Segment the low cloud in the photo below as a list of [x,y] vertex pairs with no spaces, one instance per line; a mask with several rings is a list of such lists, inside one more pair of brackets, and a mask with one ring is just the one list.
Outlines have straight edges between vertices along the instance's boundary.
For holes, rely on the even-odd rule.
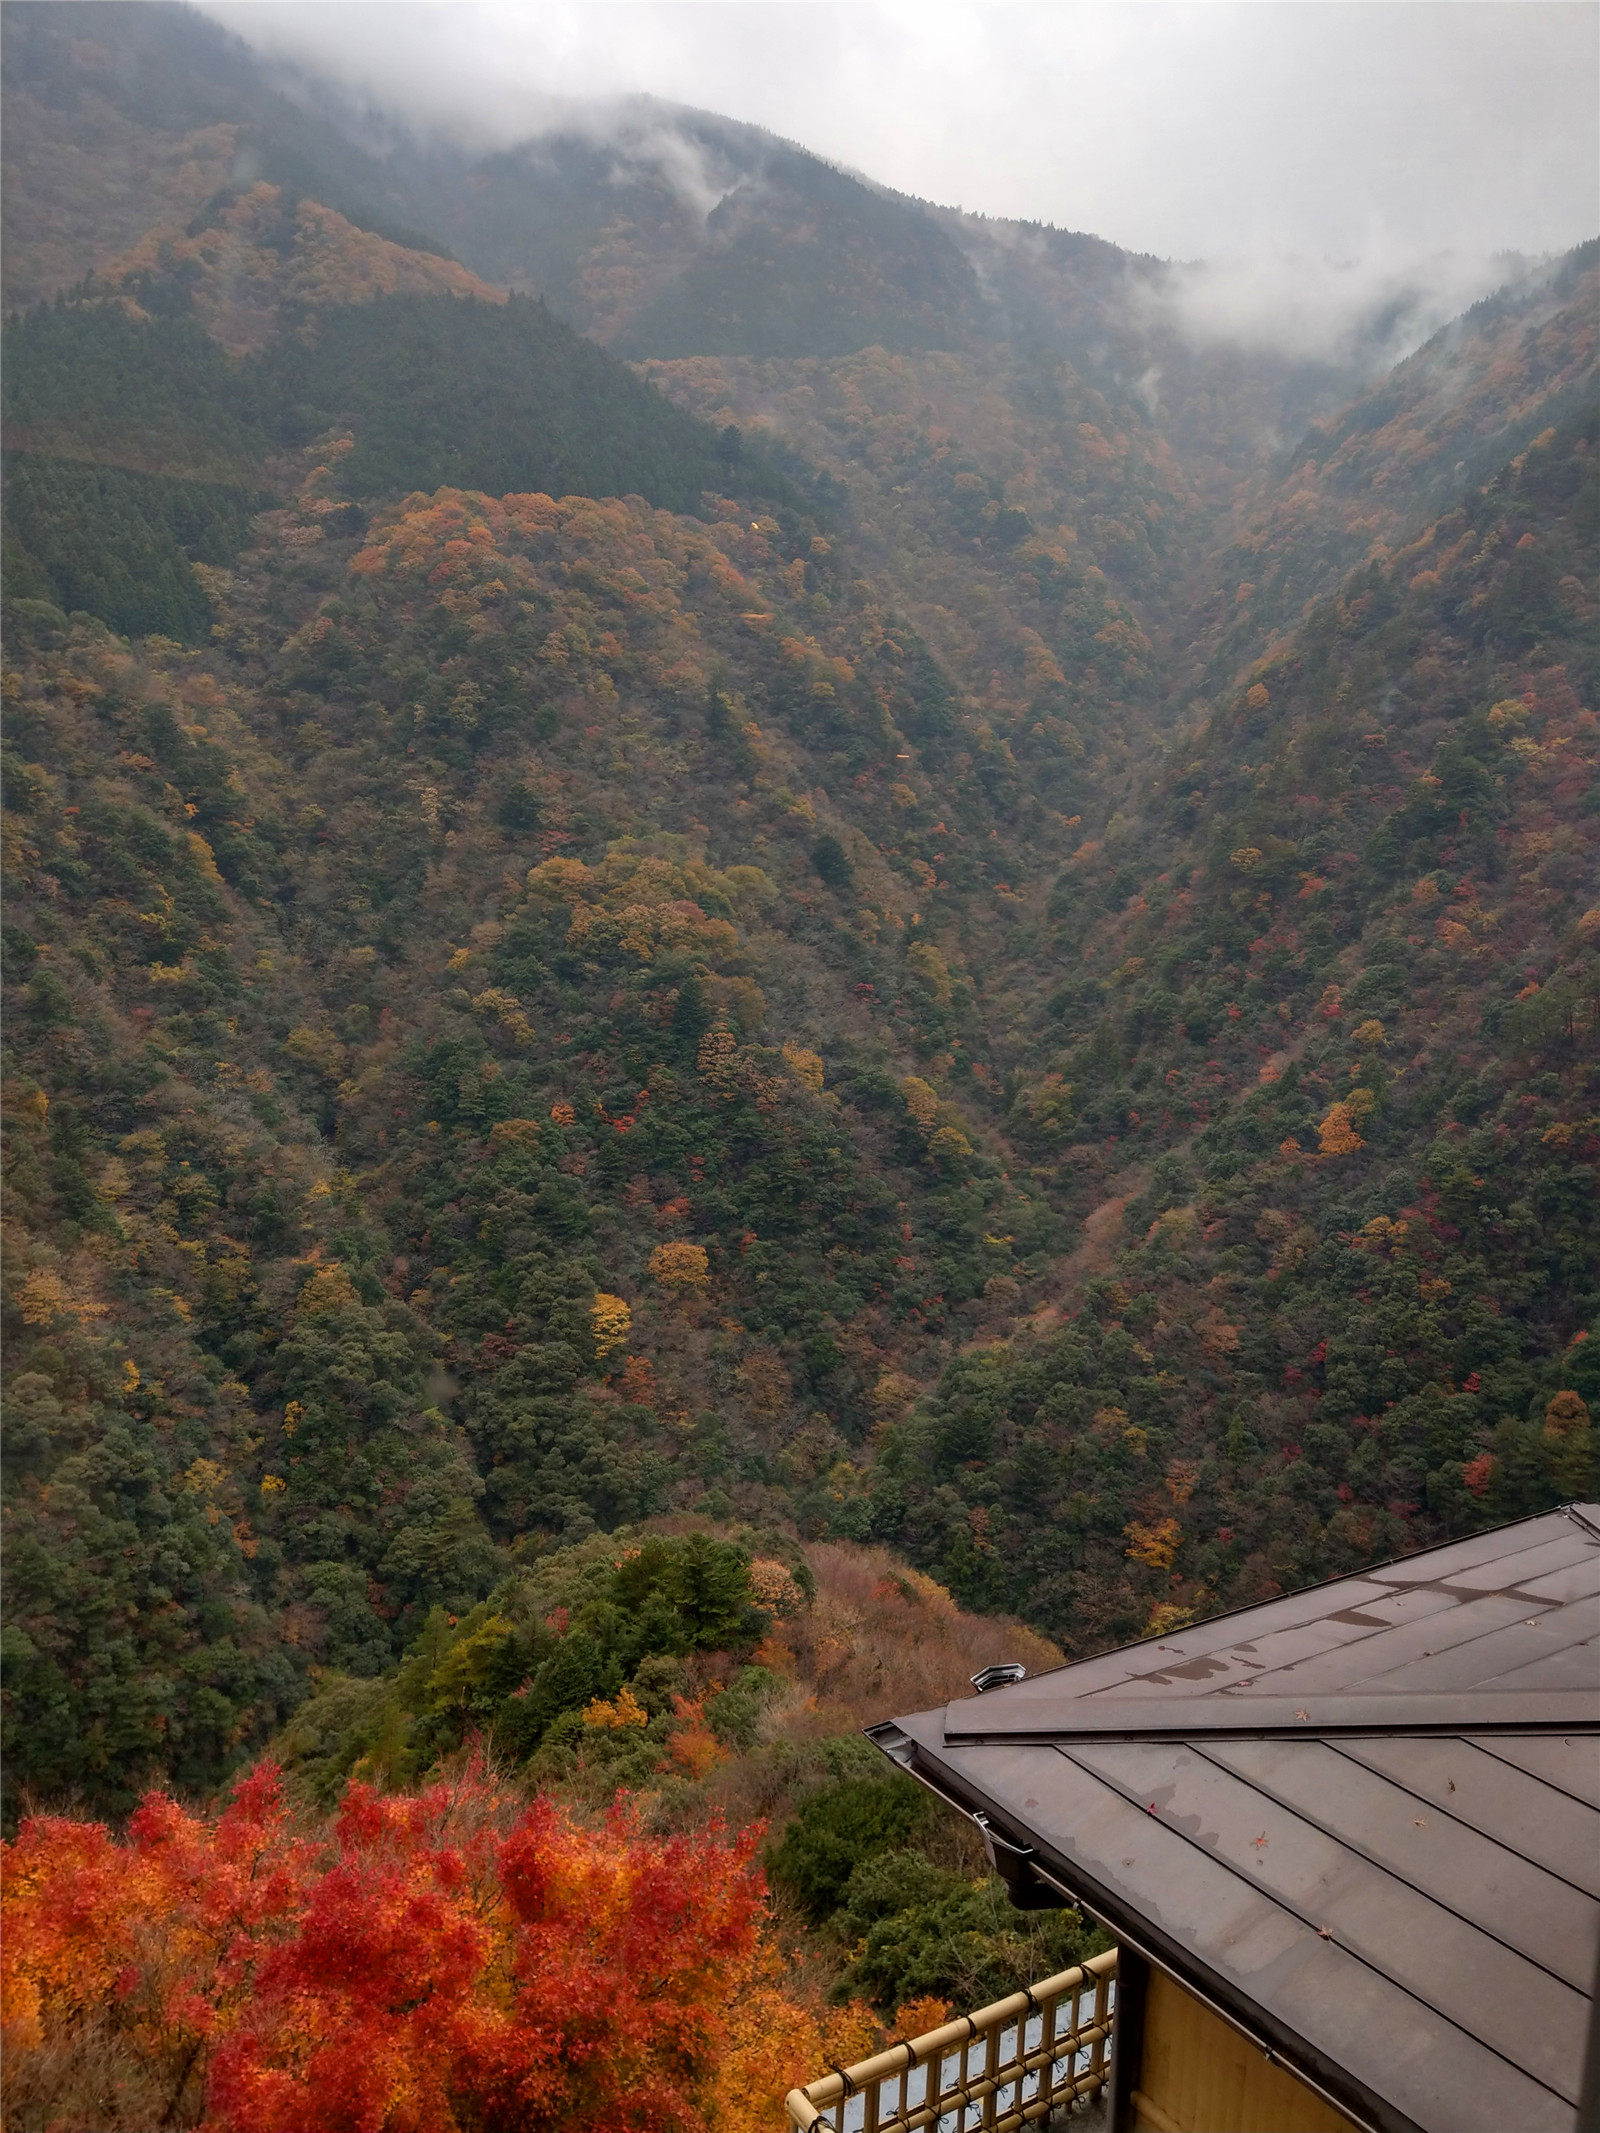
[[1134,252],[1184,262],[1167,277],[1167,313],[1186,335],[1378,365],[1416,346],[1443,321],[1516,272],[1517,255],[1555,255],[1595,233],[1600,11],[1583,0],[1439,0],[1429,6],[1332,1],[1276,8],[1227,0],[1001,7],[972,0],[732,0],[732,4],[463,0],[202,0],[205,10],[270,56],[341,84],[350,96],[480,155],[571,133],[613,148],[619,176],[648,165],[703,219],[727,193],[735,173],[676,113],[709,112],[756,125],[905,193],[990,216],[1092,233]]
[[712,145],[645,108],[620,116],[610,138],[618,156],[618,178],[623,179],[642,169],[656,172],[668,185],[683,205],[702,225],[731,192],[747,183],[741,171]]
[[[702,224],[735,189],[746,195],[751,188],[748,170],[694,124],[694,115],[677,111],[650,97],[601,102],[549,99],[541,107],[539,125],[508,140],[503,146],[537,162],[556,142],[577,140],[605,152],[610,160],[610,182],[621,188],[647,172],[663,180],[693,219]],[[459,149],[470,151],[474,143],[459,127],[441,123],[431,130]]]
[[1473,303],[1532,272],[1540,263],[1515,252],[1487,255],[1446,254],[1419,260],[1368,258],[1342,261],[1284,256],[1180,264],[1149,285],[1147,301],[1189,340],[1200,345],[1226,343],[1378,373],[1406,357]]

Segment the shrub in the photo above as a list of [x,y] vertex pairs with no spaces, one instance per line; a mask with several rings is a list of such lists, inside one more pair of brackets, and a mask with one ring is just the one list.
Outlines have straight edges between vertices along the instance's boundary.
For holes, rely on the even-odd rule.
[[853,1872],[863,1860],[905,1847],[929,1821],[929,1798],[909,1779],[893,1772],[882,1776],[837,1779],[807,1798],[769,1861],[773,1878],[791,1890],[812,1923],[824,1923],[839,1908]]
[[817,841],[812,850],[812,862],[818,875],[830,888],[841,890],[850,886],[853,879],[853,872],[845,850],[839,839],[831,834],[826,834]]
[[937,1867],[915,1852],[889,1851],[864,1861],[853,1870],[833,1926],[856,1951],[837,1988],[841,1997],[860,1993],[887,2015],[910,2001],[932,1998],[974,2009],[1083,1960],[1105,1941],[1071,1909],[1023,1914],[1013,1907],[1004,1883],[992,1876],[976,1881]]

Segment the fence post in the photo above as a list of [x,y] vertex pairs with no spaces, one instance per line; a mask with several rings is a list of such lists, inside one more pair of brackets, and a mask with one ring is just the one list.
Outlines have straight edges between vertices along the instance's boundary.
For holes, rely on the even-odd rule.
[[1118,1953],[1115,2021],[1113,2027],[1108,2118],[1108,2133],[1134,2133],[1136,2113],[1132,2099],[1139,2082],[1142,2057],[1144,2017],[1150,1965],[1132,1950],[1123,1946]]

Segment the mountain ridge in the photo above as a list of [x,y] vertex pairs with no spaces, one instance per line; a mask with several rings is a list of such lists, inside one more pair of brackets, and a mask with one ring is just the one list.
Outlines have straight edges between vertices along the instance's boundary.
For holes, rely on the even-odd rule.
[[[54,154],[109,108],[140,146],[142,229],[12,167],[24,289],[71,285],[8,325],[6,871],[8,1738],[13,1777],[120,1810],[152,1771],[201,1791],[277,1732],[325,1674],[372,1682],[403,1662],[437,1609],[470,1619],[513,1569],[663,1517],[898,1550],[970,1609],[1017,1611],[1074,1655],[1573,1493],[1593,1481],[1596,622],[1592,247],[1478,309],[1387,378],[1183,344],[1168,320],[1118,303],[1126,256],[1066,233],[1010,253],[1005,339],[967,258],[950,346],[918,342],[955,237],[901,259],[907,206],[832,173],[838,228],[809,245],[814,160],[797,151],[767,220],[747,193],[686,285],[683,218],[663,177],[614,188],[578,156],[507,170],[475,228],[543,244],[614,341],[688,285],[711,340],[774,338],[780,351],[644,355],[633,369],[491,274],[373,227],[451,197],[438,159],[396,171],[282,98],[180,9],[24,12],[7,91]],[[66,24],[176,55],[169,80],[85,88]]]

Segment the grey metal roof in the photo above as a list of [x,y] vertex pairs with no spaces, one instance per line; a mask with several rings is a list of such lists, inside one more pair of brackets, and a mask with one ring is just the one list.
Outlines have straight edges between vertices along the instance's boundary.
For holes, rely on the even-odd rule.
[[1600,1937],[1600,1505],[1574,1505],[871,1729],[880,1746],[949,1799],[990,1819],[1001,1869],[1025,1882],[1040,1872],[1302,2069],[1357,2118],[1397,2133],[1568,2133],[1576,2107]]

